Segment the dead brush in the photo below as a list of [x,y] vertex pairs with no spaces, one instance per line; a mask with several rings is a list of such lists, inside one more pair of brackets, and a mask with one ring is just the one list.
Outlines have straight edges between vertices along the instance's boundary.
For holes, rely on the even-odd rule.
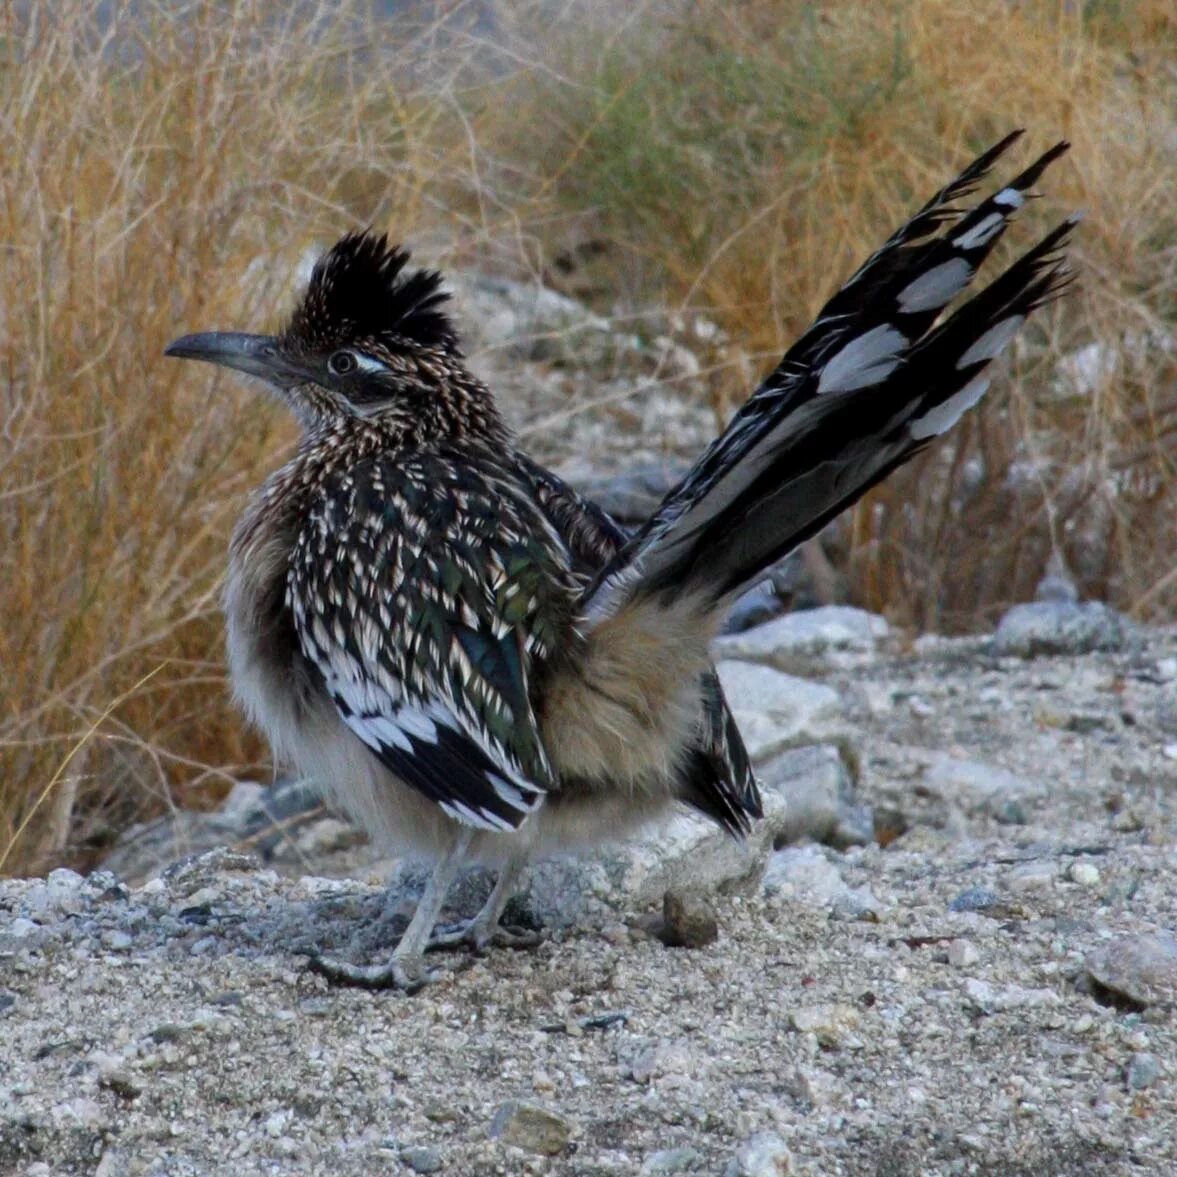
[[[660,23],[621,18],[590,46],[568,28],[561,61],[582,83],[576,91],[535,76],[519,78],[535,162],[536,218],[592,208],[594,236],[610,244],[613,268],[644,275],[636,299],[718,315],[757,372],[766,371],[842,279],[952,166],[1011,127],[1029,124],[1032,147],[1061,134],[1075,145],[1052,190],[1057,207],[1023,214],[1039,221],[1073,206],[1086,212],[1074,249],[1079,288],[1019,341],[1006,386],[949,443],[876,489],[838,526],[855,601],[923,629],[983,629],[1011,602],[1029,598],[1051,555],[1062,557],[1082,591],[1152,620],[1173,616],[1177,595],[1172,559],[1177,503],[1177,206],[1174,202],[1177,15],[1159,0],[1123,5],[981,6],[958,0],[929,0],[906,6],[750,1],[734,6],[701,1],[667,7]],[[711,373],[709,389],[721,420],[747,395],[747,364],[738,356]]]
[[259,767],[259,749],[231,714],[222,678],[219,594],[228,530],[243,494],[285,436],[267,406],[167,365],[162,350],[181,323],[231,315],[269,316],[281,305],[292,258],[343,223],[379,217],[413,223],[426,186],[449,175],[452,139],[435,128],[451,106],[426,92],[419,54],[390,78],[359,68],[369,54],[393,63],[417,43],[402,27],[383,44],[363,5],[329,5],[278,18],[265,3],[113,9],[94,0],[70,0],[53,6],[4,6],[0,80],[0,366],[0,520],[5,566],[0,647],[0,872],[26,871],[77,860],[113,825],[196,795],[191,787]]
[[224,691],[218,598],[228,531],[244,493],[288,437],[267,406],[218,380],[165,365],[162,346],[189,324],[263,322],[284,306],[283,282],[307,246],[366,222],[540,273],[581,223],[607,246],[596,259],[606,313],[694,307],[720,319],[744,353],[725,357],[704,390],[722,417],[747,393],[747,369],[766,370],[853,266],[961,162],[1012,127],[1029,123],[1034,147],[1064,135],[1075,145],[1052,188],[1060,207],[1087,210],[1075,248],[1080,290],[1050,313],[1013,358],[1011,392],[993,397],[951,444],[895,478],[856,509],[845,535],[854,599],[922,627],[983,628],[1008,601],[1028,596],[1051,553],[1064,554],[1084,591],[1150,618],[1172,616],[1177,430],[1177,215],[1174,204],[1177,18],[1164,0],[1118,5],[991,5],[929,0],[903,6],[699,1],[652,5],[450,6],[443,21],[377,18],[360,0],[279,14],[262,0],[171,8],[66,0],[53,5],[5,5],[0,13],[0,520],[4,572],[0,611],[0,873],[87,862],[104,836],[145,813],[219,794],[236,774],[262,771],[260,746],[243,732]]

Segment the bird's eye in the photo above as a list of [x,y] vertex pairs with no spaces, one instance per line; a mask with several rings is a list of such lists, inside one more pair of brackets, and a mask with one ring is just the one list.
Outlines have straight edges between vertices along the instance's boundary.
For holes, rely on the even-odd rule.
[[358,363],[354,354],[347,350],[341,350],[332,354],[328,361],[328,369],[333,375],[341,376],[349,374],[356,370]]

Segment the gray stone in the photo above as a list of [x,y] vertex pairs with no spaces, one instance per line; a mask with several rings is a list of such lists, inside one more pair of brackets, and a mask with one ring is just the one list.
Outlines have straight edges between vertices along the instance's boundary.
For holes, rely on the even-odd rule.
[[441,1155],[436,1148],[426,1145],[415,1145],[401,1148],[399,1155],[401,1162],[415,1173],[424,1174],[432,1174],[440,1172],[443,1167]]
[[930,793],[973,814],[985,813],[1003,820],[1010,824],[1024,824],[1024,811],[1021,822],[1010,822],[1012,803],[1023,804],[1044,797],[1047,788],[1043,782],[1022,777],[988,764],[946,756],[938,756],[929,764],[922,781],[923,787]]
[[852,803],[854,783],[838,747],[819,745],[788,750],[762,765],[757,773],[764,801],[765,821],[777,846],[810,838],[840,848],[871,841],[871,819]]
[[665,1175],[687,1172],[700,1161],[700,1154],[689,1146],[659,1150],[647,1156],[639,1171],[640,1177],[661,1177]]
[[1099,989],[1106,991],[1114,997],[1141,1006],[1175,1002],[1177,998],[1177,938],[1166,931],[1121,937],[1089,954],[1085,962],[1086,973]]
[[500,1106],[493,1119],[489,1131],[491,1137],[502,1139],[505,1143],[542,1155],[555,1156],[564,1150],[577,1128],[573,1122],[557,1113],[537,1104],[521,1101],[510,1101]]
[[629,1067],[630,1075],[636,1082],[644,1084],[669,1075],[681,1075],[690,1074],[697,1066],[697,1061],[687,1046],[681,1043],[670,1041],[663,1041],[652,1044],[640,1052]]
[[364,834],[350,823],[329,816],[325,816],[311,823],[300,831],[295,841],[296,850],[309,858],[320,855],[324,855],[358,845],[366,840]]
[[820,1045],[828,1049],[837,1049],[861,1044],[856,1034],[861,1022],[859,1011],[852,1006],[840,1003],[819,1003],[794,1008],[789,1014],[791,1026],[800,1033],[813,1034]]
[[818,846],[810,844],[782,849],[771,856],[763,880],[765,893],[770,896],[780,895],[815,907],[829,907],[839,895],[848,889],[840,873]]
[[625,841],[603,845],[590,856],[551,859],[534,864],[520,900],[545,926],[563,927],[577,924],[592,912],[625,911],[661,904],[666,891],[685,893],[739,892],[752,893],[758,889],[772,841],[771,823],[757,822],[748,838],[739,843],[709,821],[688,812],[679,812]]
[[677,484],[686,471],[685,467],[674,465],[656,465],[628,471],[618,474],[577,480],[577,490],[597,504],[619,523],[623,525],[635,526],[645,521],[658,506],[665,494]]
[[763,1132],[755,1135],[741,1145],[725,1172],[725,1177],[787,1177],[794,1172],[792,1155],[785,1142],[779,1135],[769,1132]]
[[871,652],[889,633],[889,626],[884,618],[850,606],[824,606],[816,609],[790,613],[740,634],[723,636],[714,643],[717,657],[759,662],[787,671],[806,667],[832,651]]
[[978,885],[970,887],[959,893],[948,905],[949,910],[955,912],[978,912],[982,913],[1002,907],[1002,901],[995,891],[990,888]]
[[1010,826],[1022,826],[1028,824],[1028,815],[1024,806],[1017,799],[1007,799],[999,802],[992,809],[992,815],[999,824]]
[[1024,894],[1049,890],[1053,888],[1058,878],[1057,868],[1052,861],[1029,861],[1011,867],[1004,877],[1004,883],[1008,891],[1015,894]]
[[664,894],[663,911],[664,924],[662,934],[663,941],[670,947],[699,948],[713,944],[718,939],[718,926],[714,908],[705,897],[697,893],[669,890]]
[[955,939],[949,943],[947,950],[947,960],[950,965],[957,968],[971,967],[979,961],[980,955],[978,950],[972,942],[964,939]]
[[840,697],[834,688],[786,674],[767,666],[741,661],[720,661],[717,667],[720,679],[752,760],[758,763],[789,747],[830,742],[846,734]]
[[781,614],[785,606],[771,580],[763,580],[741,596],[729,612],[724,628],[724,632],[730,634],[740,633],[769,621]]
[[969,1002],[981,1013],[989,1015],[1020,1009],[1057,1006],[1062,1004],[1062,998],[1051,988],[1028,988],[1016,985],[998,986],[976,978],[968,978],[962,984],[962,990]]
[[1121,614],[1099,602],[1075,602],[1052,600],[1016,605],[1004,615],[993,638],[992,651],[999,656],[1032,657],[1061,654],[1074,655],[1100,651],[1119,651],[1127,645],[1132,635],[1131,625]]
[[266,795],[270,790],[260,783],[249,781],[239,781],[234,783],[228,795],[222,803],[219,812],[219,817],[227,829],[245,829],[261,807],[265,805]]
[[27,913],[33,916],[47,916],[58,913],[65,914],[79,914],[86,906],[90,897],[85,878],[70,870],[61,868],[51,871],[46,879],[37,881],[25,894],[22,906]]
[[1068,579],[1057,576],[1044,576],[1035,589],[1035,600],[1039,602],[1062,603],[1078,603],[1078,591],[1073,582]]
[[839,871],[819,846],[808,844],[779,850],[771,856],[764,878],[764,889],[766,896],[829,912],[841,918],[862,918],[878,915],[879,905],[867,887],[855,889],[846,884]]
[[610,351],[629,342],[630,337],[614,333],[608,320],[592,312],[577,300],[535,283],[524,283],[477,273],[452,273],[449,279],[464,309],[474,346],[481,348],[506,351],[515,358],[534,361],[557,362],[575,359],[584,364],[598,363]]
[[1160,1075],[1161,1071],[1160,1063],[1156,1056],[1147,1052],[1138,1052],[1131,1057],[1125,1069],[1125,1080],[1128,1090],[1133,1091],[1142,1090],[1152,1085]]

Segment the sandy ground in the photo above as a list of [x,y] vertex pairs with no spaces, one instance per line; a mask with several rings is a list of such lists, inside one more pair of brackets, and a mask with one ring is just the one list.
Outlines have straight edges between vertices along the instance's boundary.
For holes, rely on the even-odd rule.
[[1149,631],[1127,652],[1019,660],[993,657],[983,642],[885,642],[876,652],[820,659],[809,671],[838,691],[860,760],[855,804],[869,807],[884,846],[785,848],[770,857],[763,883],[714,897],[720,938],[700,949],[666,948],[639,906],[558,930],[536,951],[440,956],[438,981],[415,996],[333,989],[304,966],[315,945],[347,952],[381,903],[373,886],[263,868],[255,859],[222,852],[131,888],[109,874],[0,882],[0,1172],[23,1174],[560,1174],[1157,1174],[1177,1172],[1176,990],[1174,799],[1177,794],[1177,631]]

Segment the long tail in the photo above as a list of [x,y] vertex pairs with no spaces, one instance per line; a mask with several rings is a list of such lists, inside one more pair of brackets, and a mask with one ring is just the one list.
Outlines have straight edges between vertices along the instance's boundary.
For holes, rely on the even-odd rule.
[[888,239],[836,294],[679,485],[586,590],[581,606],[589,628],[642,599],[672,602],[687,594],[717,610],[770,566],[953,425],[983,395],[989,383],[988,368],[1033,311],[1056,298],[1072,280],[1062,254],[1078,218],[1063,222],[980,292],[939,323],[944,308],[967,287],[1046,167],[1069,147],[1061,141],[1006,186],[965,212],[950,203],[971,194],[996,160],[1023,132],[1017,131],[983,154]]

